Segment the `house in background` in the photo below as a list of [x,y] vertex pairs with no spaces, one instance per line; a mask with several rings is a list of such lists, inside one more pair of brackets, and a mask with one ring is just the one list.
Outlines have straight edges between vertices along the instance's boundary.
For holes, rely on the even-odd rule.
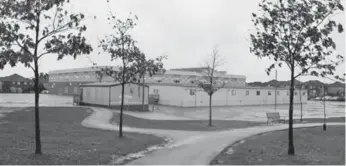
[[[47,89],[48,90],[50,94],[73,95],[81,94],[80,93],[80,86],[84,84],[86,84],[98,82],[112,82],[115,80],[109,76],[105,76],[101,78],[98,77],[97,72],[102,70],[100,69],[104,68],[112,66],[92,66],[94,67],[89,67],[70,69],[56,70],[48,72],[49,77],[49,81],[48,83],[44,83],[45,89]],[[112,69],[116,70],[116,67]]]
[[13,75],[2,77],[0,79],[0,92],[3,93],[25,93],[30,91],[30,89],[31,91],[33,86],[33,82],[31,79],[27,78],[24,77],[17,74],[11,74]]

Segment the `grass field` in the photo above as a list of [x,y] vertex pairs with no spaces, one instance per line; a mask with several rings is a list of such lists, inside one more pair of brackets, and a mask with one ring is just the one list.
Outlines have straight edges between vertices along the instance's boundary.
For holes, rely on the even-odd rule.
[[288,135],[287,130],[281,131],[271,132],[251,137],[234,144],[227,148],[214,159],[211,163],[213,165],[303,165],[307,164],[312,165],[345,165],[345,126],[328,126],[327,131],[323,131],[321,127],[297,129],[294,130],[294,135],[295,155],[291,156],[287,155]]
[[80,124],[83,119],[91,113],[82,108],[66,107],[40,107],[41,127],[41,134],[43,155],[39,156],[34,155],[35,140],[34,127],[34,113],[31,107],[31,111],[17,111],[5,114],[6,116],[0,119],[0,121],[7,122],[0,125],[0,164],[15,165],[28,164],[32,165],[41,164],[47,165],[56,164],[70,165],[81,164],[85,165],[109,164],[112,158],[112,155],[121,156],[138,151],[143,150],[150,146],[164,143],[164,139],[149,135],[130,133],[124,133],[126,137],[119,139],[117,131],[104,131],[96,129],[92,129],[84,127]]
[[[174,130],[197,131],[207,131],[224,130],[238,128],[243,128],[257,126],[266,123],[260,122],[243,121],[231,120],[213,120],[212,122],[213,126],[211,127],[208,126],[208,120],[151,120],[140,118],[134,117],[129,115],[123,114],[123,121],[125,126],[140,128],[159,129]],[[113,113],[115,114],[112,119],[112,122],[118,123],[119,121],[119,113]]]
[[[240,128],[244,128],[262,125],[267,125],[266,123],[262,122],[247,121],[235,120],[213,120],[212,122],[213,126],[211,127],[208,126],[208,120],[150,120],[142,118],[138,118],[130,115],[123,114],[123,121],[125,126],[140,128],[157,129],[175,130],[196,131],[217,131],[233,129]],[[310,123],[323,122],[323,118],[315,118],[311,119],[303,119],[305,123]],[[345,122],[345,117],[341,117],[337,118],[331,118],[327,119],[327,122]],[[115,113],[111,121],[117,123],[119,122],[119,113]],[[299,121],[294,122],[299,124]]]

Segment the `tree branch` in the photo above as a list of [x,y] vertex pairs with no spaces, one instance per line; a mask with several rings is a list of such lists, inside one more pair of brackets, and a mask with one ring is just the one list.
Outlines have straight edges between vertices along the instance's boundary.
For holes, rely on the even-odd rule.
[[[44,36],[43,36],[39,39],[37,44],[39,43],[46,38],[57,33],[63,32],[64,31],[74,29],[72,28],[67,28],[65,27],[69,25],[69,24],[74,22],[75,21],[71,21],[65,24],[60,27],[56,28],[58,29],[53,30],[50,32],[49,32]],[[83,19],[79,19],[78,21],[82,20]],[[67,29],[62,29],[65,28]]]
[[44,55],[51,53],[52,52],[49,51],[45,52],[39,55],[37,59],[39,59]]
[[52,24],[53,28],[54,31],[55,29],[55,21],[57,16],[58,10],[58,5],[56,8],[56,12],[55,12]]
[[35,72],[35,70],[28,62],[28,66]]

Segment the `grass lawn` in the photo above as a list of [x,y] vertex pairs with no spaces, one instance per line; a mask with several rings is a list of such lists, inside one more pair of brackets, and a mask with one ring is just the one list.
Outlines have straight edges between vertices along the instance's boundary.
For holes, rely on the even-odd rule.
[[[138,118],[130,115],[123,114],[123,121],[125,126],[140,128],[157,129],[175,130],[196,131],[217,131],[233,129],[238,128],[244,128],[257,126],[262,125],[266,125],[266,122],[241,121],[241,120],[212,120],[213,126],[211,127],[208,126],[208,120],[150,120],[142,118]],[[339,117],[337,118],[328,118],[326,122],[345,122],[345,117]],[[323,118],[315,118],[311,119],[303,119],[304,122],[309,123],[323,122]],[[118,124],[120,113],[115,113],[111,121]],[[299,120],[295,120],[294,123],[299,125],[300,121]]]
[[251,137],[234,144],[227,148],[214,159],[211,163],[213,165],[284,165],[303,165],[307,164],[314,165],[345,165],[345,126],[327,126],[327,131],[323,131],[321,127],[294,129],[294,134],[295,156],[291,156],[287,155],[288,135],[288,130],[282,131],[271,132]]
[[[328,123],[329,122],[340,122],[344,123],[345,121],[345,117],[330,117],[332,118],[327,118],[326,121],[327,125]],[[303,121],[305,121],[309,123],[314,123],[319,122],[323,123],[323,118],[312,118],[310,119],[303,119]]]
[[[134,117],[129,115],[123,114],[123,121],[125,126],[141,128],[160,129],[175,130],[198,131],[210,131],[223,130],[239,128],[243,128],[257,126],[266,123],[262,122],[241,121],[235,120],[213,120],[212,122],[213,126],[211,127],[208,126],[208,120],[151,120]],[[115,114],[112,119],[112,122],[118,123],[119,121],[119,113],[113,113]]]
[[41,129],[41,135],[43,155],[39,156],[34,156],[35,144],[34,121],[34,111],[17,111],[5,114],[6,116],[0,119],[0,121],[6,121],[6,123],[0,124],[0,164],[15,165],[29,164],[32,165],[40,164],[49,165],[61,164],[66,165],[75,165],[79,164],[86,165],[108,164],[112,159],[112,155],[122,156],[127,154],[143,150],[150,146],[164,143],[164,139],[149,135],[130,133],[124,133],[125,137],[121,139],[118,136],[118,132],[114,131],[105,131],[96,129],[92,129],[84,127],[80,124],[83,119],[91,113],[82,108],[70,107],[40,107]]

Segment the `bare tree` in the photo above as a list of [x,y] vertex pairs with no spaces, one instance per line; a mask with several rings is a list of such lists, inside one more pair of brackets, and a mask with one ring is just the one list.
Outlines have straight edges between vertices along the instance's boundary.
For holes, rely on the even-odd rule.
[[206,69],[202,71],[203,76],[202,80],[198,82],[198,87],[203,89],[203,91],[207,93],[209,96],[209,126],[212,126],[212,95],[217,91],[225,86],[224,82],[222,82],[218,76],[219,74],[217,70],[218,68],[224,64],[224,60],[225,60],[219,53],[219,49],[216,45],[205,63],[206,67]]

